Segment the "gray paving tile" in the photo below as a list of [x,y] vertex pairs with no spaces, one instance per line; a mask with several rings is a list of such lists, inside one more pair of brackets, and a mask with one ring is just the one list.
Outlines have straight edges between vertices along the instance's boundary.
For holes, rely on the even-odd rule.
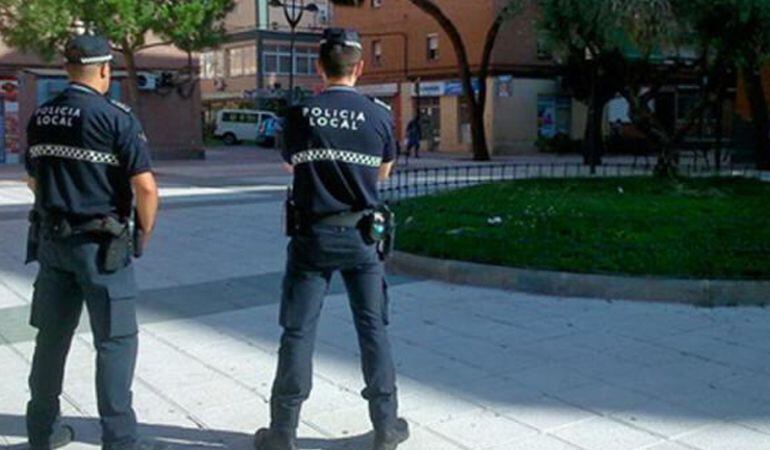
[[661,438],[640,430],[606,418],[595,418],[556,430],[552,434],[566,441],[585,449],[632,449],[659,442]]
[[487,411],[480,411],[436,424],[430,425],[429,428],[434,431],[464,445],[469,448],[487,448],[493,445],[520,440],[538,433],[535,429],[523,425],[503,416]]
[[770,435],[758,432],[738,425],[728,424],[716,424],[707,428],[686,436],[679,436],[677,440],[704,450],[758,450],[770,448]]

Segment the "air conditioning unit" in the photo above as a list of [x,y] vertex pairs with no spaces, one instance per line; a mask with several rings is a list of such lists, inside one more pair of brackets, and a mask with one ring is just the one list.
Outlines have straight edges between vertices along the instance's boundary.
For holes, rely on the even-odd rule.
[[137,83],[139,90],[150,91],[157,90],[159,86],[159,76],[155,74],[148,72],[140,72],[137,77],[138,78]]
[[318,11],[317,16],[317,20],[320,25],[325,25],[329,23],[330,21],[330,15],[328,9],[322,8]]

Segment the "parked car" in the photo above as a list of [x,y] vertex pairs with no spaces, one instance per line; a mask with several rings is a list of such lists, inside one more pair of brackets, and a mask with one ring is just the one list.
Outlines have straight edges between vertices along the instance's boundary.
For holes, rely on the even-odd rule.
[[217,112],[216,117],[214,136],[221,139],[227,145],[234,145],[243,141],[256,141],[259,127],[261,123],[268,119],[276,118],[274,113],[267,111],[239,109],[224,109]]
[[283,126],[282,119],[278,117],[271,117],[262,121],[258,129],[257,138],[257,144],[268,147],[277,147],[280,145]]

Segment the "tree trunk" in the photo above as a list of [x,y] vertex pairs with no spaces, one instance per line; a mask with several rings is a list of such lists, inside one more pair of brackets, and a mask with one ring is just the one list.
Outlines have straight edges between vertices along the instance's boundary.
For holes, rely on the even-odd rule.
[[714,157],[714,165],[717,173],[721,172],[722,156],[722,152],[724,133],[724,99],[726,94],[724,88],[720,88],[716,105],[715,110],[716,125],[715,134],[716,135]]
[[[458,61],[465,97],[469,107],[470,113],[474,160],[481,161],[486,161],[490,159],[489,151],[484,130],[484,122],[483,103],[479,109],[480,104],[475,94],[472,83],[472,75],[466,47],[456,26],[433,0],[408,0],[414,5],[434,19],[448,36],[451,42]],[[486,79],[479,79],[480,83],[486,83]]]
[[764,90],[761,73],[759,69],[751,69],[745,71],[746,86],[755,133],[755,137],[756,145],[755,149],[756,161],[756,168],[763,170],[770,170],[770,137],[768,134],[770,131],[770,115]]
[[663,177],[675,177],[678,173],[678,162],[677,153],[673,150],[673,146],[668,142],[659,142],[660,150],[654,171],[655,175]]
[[589,101],[586,128],[584,138],[584,163],[591,166],[591,173],[595,173],[596,167],[602,163],[601,159],[603,151],[603,138],[602,134],[604,114],[604,103],[597,95],[592,95]]
[[488,149],[488,145],[486,137],[484,118],[484,106],[477,104],[475,107],[471,108],[471,131],[473,143],[473,155],[475,161],[488,161],[491,159]]
[[495,44],[501,28],[509,11],[508,7],[504,7],[498,14],[486,35],[479,73],[479,93],[475,108],[471,108],[471,130],[474,149],[474,159],[478,161],[486,161],[491,160],[486,136],[485,119],[484,115],[486,107],[487,97],[487,80],[493,52]]
[[124,49],[122,52],[125,61],[126,69],[128,76],[127,103],[136,110],[137,115],[139,114],[140,106],[139,98],[138,79],[137,69],[135,60],[135,56],[132,50]]
[[654,168],[654,174],[658,176],[663,176],[672,177],[677,175],[678,171],[678,155],[676,149],[676,139],[672,137],[670,132],[665,125],[660,122],[653,111],[648,106],[651,97],[643,96],[639,97],[633,93],[639,92],[639,88],[624,90],[623,95],[630,107],[630,117],[632,122],[651,142],[654,146],[658,148],[658,155],[656,165]]

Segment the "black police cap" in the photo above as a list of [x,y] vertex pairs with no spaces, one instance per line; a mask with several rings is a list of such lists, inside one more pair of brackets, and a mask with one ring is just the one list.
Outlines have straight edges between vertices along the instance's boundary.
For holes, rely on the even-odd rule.
[[65,51],[65,57],[68,63],[84,65],[104,63],[111,61],[113,57],[109,43],[104,37],[91,35],[80,35],[73,38],[67,43]]
[[323,32],[320,44],[323,46],[329,45],[330,46],[338,45],[344,47],[349,47],[363,50],[359,34],[357,31],[349,29],[339,28],[326,28]]

